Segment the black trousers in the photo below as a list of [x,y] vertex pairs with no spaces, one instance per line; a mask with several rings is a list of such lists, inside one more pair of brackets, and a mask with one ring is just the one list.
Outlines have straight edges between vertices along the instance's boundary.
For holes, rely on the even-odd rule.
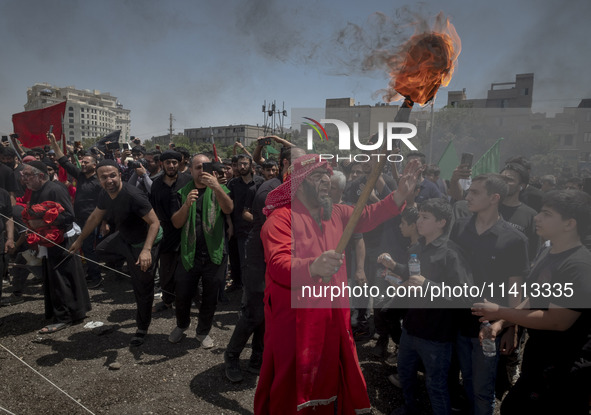
[[151,322],[151,314],[154,296],[154,281],[156,265],[158,261],[158,254],[159,244],[154,245],[151,250],[152,258],[152,265],[145,273],[136,263],[142,248],[134,248],[122,239],[118,231],[103,239],[96,248],[96,253],[98,258],[106,262],[114,262],[123,259],[127,262],[137,307],[136,322],[138,329],[147,331]]
[[91,308],[89,295],[80,258],[75,255],[69,255],[67,249],[71,244],[67,238],[60,244],[61,248],[57,246],[47,247],[48,255],[42,261],[42,268],[45,310],[45,315],[47,319],[53,318],[56,323],[71,323],[83,319]]
[[588,415],[589,407],[591,376],[591,368],[583,369],[574,374],[571,373],[559,376],[554,376],[549,373],[542,373],[530,374],[524,372],[505,398],[501,406],[501,415],[519,415],[527,413],[539,415],[567,414],[572,415]]
[[227,347],[227,352],[231,358],[238,358],[252,334],[252,356],[262,357],[264,341],[264,282],[266,267],[263,256],[259,253],[258,257],[251,252],[249,256],[247,253],[248,265],[242,266],[243,290],[243,303],[242,312]]
[[165,304],[170,305],[175,301],[175,281],[174,277],[176,271],[177,265],[182,266],[182,264],[179,265],[179,252],[166,252],[164,253],[160,253],[159,258],[159,266],[160,284],[162,291],[162,300]]
[[197,335],[207,335],[212,327],[213,319],[217,306],[218,292],[222,286],[222,282],[225,276],[228,258],[226,254],[219,265],[214,263],[210,259],[205,260],[195,259],[193,266],[188,272],[181,263],[178,265],[175,273],[175,297],[177,325],[179,328],[186,329],[190,324],[190,313],[192,300],[196,293],[199,281],[201,278],[203,288],[199,313],[199,317],[196,332]]

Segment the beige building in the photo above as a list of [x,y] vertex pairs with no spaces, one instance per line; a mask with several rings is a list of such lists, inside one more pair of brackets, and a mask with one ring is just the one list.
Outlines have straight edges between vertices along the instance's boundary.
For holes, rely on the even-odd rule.
[[517,74],[514,82],[492,83],[485,99],[466,99],[466,89],[459,91],[449,91],[447,105],[451,107],[493,108],[531,108],[534,86],[534,73],[527,73],[525,74]]
[[26,111],[41,109],[67,100],[63,126],[63,131],[68,143],[91,138],[99,138],[108,134],[115,130],[121,130],[121,141],[128,141],[130,132],[130,110],[124,108],[117,98],[108,93],[102,93],[97,90],[78,90],[74,86],[58,87],[45,83],[38,83],[27,89],[27,102],[24,107]]
[[268,135],[263,127],[242,124],[240,125],[231,125],[225,126],[205,127],[184,129],[184,135],[189,138],[192,142],[197,144],[204,143],[211,143],[213,138],[214,144],[221,146],[231,146],[238,141],[247,146],[256,141],[258,137]]

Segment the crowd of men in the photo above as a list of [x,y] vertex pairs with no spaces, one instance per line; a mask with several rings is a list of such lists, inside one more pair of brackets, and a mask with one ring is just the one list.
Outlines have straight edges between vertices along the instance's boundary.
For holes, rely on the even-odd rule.
[[[174,309],[177,321],[167,340],[180,343],[191,325],[190,308],[198,295],[200,305],[195,335],[203,348],[213,348],[216,339],[210,334],[218,302],[227,300],[224,292],[242,290],[241,313],[224,354],[226,378],[233,383],[244,379],[238,359],[252,335],[252,351],[247,371],[260,374],[255,399],[255,413],[370,413],[366,384],[359,366],[355,342],[375,341],[374,357],[396,362],[397,370],[388,379],[403,392],[404,404],[392,413],[420,414],[416,372],[423,372],[432,413],[445,415],[457,410],[475,414],[492,414],[499,398],[502,414],[543,413],[588,414],[591,386],[591,315],[586,302],[591,295],[591,255],[588,242],[591,231],[591,199],[579,178],[558,179],[544,175],[536,188],[530,179],[531,166],[523,156],[507,160],[500,172],[471,177],[470,165],[459,165],[448,182],[439,178],[439,168],[428,165],[421,152],[406,153],[403,173],[392,163],[379,176],[344,255],[334,251],[376,163],[330,163],[275,136],[271,138],[283,147],[277,162],[261,157],[267,139],[260,139],[252,156],[237,142],[240,153],[229,160],[215,160],[212,153],[191,155],[182,147],[146,152],[139,141],[129,150],[108,146],[92,151],[70,147],[66,155],[50,132],[48,148],[24,149],[15,139],[12,146],[0,146],[0,230],[4,251],[0,271],[11,280],[11,294],[2,297],[2,305],[21,304],[29,272],[43,281],[46,317],[54,320],[39,332],[52,334],[84,318],[91,307],[88,290],[101,287],[105,267],[129,274],[137,306],[136,331],[129,345],[136,348],[146,341],[152,314]],[[385,295],[389,288],[416,287],[431,290],[445,286],[506,287],[507,295],[441,296],[435,301],[405,300]],[[303,298],[302,286],[342,286],[377,287],[382,296]],[[573,295],[532,295],[533,284],[573,288]],[[411,254],[420,261],[420,274],[407,265]],[[153,304],[156,282],[162,290],[162,301]],[[486,339],[495,342],[494,352],[483,350]],[[84,270],[78,252],[86,259]]]

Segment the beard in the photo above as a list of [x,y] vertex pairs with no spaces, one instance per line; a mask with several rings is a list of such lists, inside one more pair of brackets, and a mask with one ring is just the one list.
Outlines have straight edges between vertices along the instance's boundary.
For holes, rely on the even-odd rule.
[[332,215],[333,205],[332,199],[328,196],[324,197],[319,198],[320,203],[322,208],[322,219],[324,220],[328,220],[330,219]]
[[324,196],[320,196],[318,190],[312,185],[305,181],[302,184],[305,194],[308,200],[314,202],[316,206],[320,206],[322,210],[322,220],[328,220],[331,218],[333,206],[332,200],[329,195]]

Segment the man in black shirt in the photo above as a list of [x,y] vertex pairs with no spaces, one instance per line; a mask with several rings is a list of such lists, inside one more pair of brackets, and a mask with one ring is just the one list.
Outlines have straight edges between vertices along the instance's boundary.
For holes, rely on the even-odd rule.
[[[20,173],[23,169],[23,165],[18,162],[17,154],[15,150],[9,147],[0,147],[0,162],[7,166],[13,171],[14,179],[14,184],[15,188],[14,195],[16,197],[23,197],[25,189],[20,180]],[[7,180],[8,178],[2,179]]]
[[[508,193],[499,208],[499,212],[505,221],[524,234],[528,241],[528,255],[530,262],[536,257],[540,244],[539,238],[535,229],[534,218],[538,212],[519,200],[520,191],[524,189],[529,183],[529,174],[526,168],[517,163],[507,163],[500,173],[506,178],[508,187]],[[496,383],[496,394],[500,399],[517,379],[521,362],[521,347],[523,343],[525,334],[523,329],[518,329],[518,336],[517,347],[509,354],[502,354],[499,361],[497,378]]]
[[164,170],[164,174],[158,177],[153,181],[149,198],[163,229],[163,237],[160,244],[159,261],[159,268],[160,284],[162,291],[162,302],[153,307],[153,312],[160,312],[171,308],[174,302],[174,294],[175,290],[174,275],[178,263],[181,238],[181,230],[174,227],[171,221],[172,214],[180,208],[178,197],[178,191],[192,180],[189,176],[178,173],[179,165],[183,155],[175,151],[167,150],[160,157]]
[[[0,212],[3,216],[0,216],[0,278],[4,275],[8,267],[8,251],[14,249],[14,223],[12,217],[12,211],[10,195],[6,190],[0,188]],[[0,299],[2,295],[2,285],[0,280]],[[7,301],[6,304],[15,303],[13,300],[13,302]],[[4,300],[0,304],[5,305]]]
[[157,261],[158,243],[162,237],[162,231],[157,217],[147,197],[141,190],[121,181],[121,175],[117,163],[112,160],[103,160],[97,167],[97,173],[102,189],[96,207],[88,219],[80,235],[69,250],[74,251],[80,248],[83,242],[108,214],[116,226],[117,231],[105,238],[96,248],[97,256],[106,261],[114,261],[123,258],[127,261],[137,305],[136,321],[138,329],[130,344],[132,346],[142,346],[151,321],[151,314],[154,295],[154,281],[155,265]]
[[[0,187],[8,192],[9,192],[13,206],[15,203],[15,194],[18,190],[18,186],[13,169],[4,163],[0,163]],[[4,154],[9,152],[6,147],[0,146],[0,154],[2,154],[4,160]],[[6,157],[7,160],[10,157]]]
[[[244,220],[243,215],[247,193],[250,187],[254,185],[259,185],[265,180],[259,176],[253,176],[252,169],[252,159],[249,155],[241,154],[237,156],[237,168],[239,175],[228,182],[227,186],[230,191],[230,196],[234,203],[234,209],[232,213],[233,235],[238,251],[238,264],[231,263],[232,273],[232,285],[228,287],[228,292],[241,288],[243,284],[241,276],[245,265],[245,242],[252,225],[249,221]],[[236,261],[233,257],[230,262]]]
[[[224,355],[226,365],[225,369],[226,377],[233,382],[240,382],[243,378],[239,364],[239,357],[252,334],[252,351],[248,368],[249,372],[259,373],[262,361],[264,330],[264,296],[266,267],[262,242],[260,238],[260,233],[266,218],[263,211],[268,193],[280,185],[284,176],[291,165],[291,157],[297,158],[305,153],[305,151],[294,147],[288,147],[281,153],[280,164],[283,168],[279,173],[278,177],[271,177],[259,185],[254,184],[248,192],[255,190],[251,202],[247,199],[245,209],[251,216],[252,226],[245,243],[245,254],[248,266],[243,269],[244,295],[244,306]],[[259,146],[264,146],[263,141],[259,140]]]
[[591,311],[588,307],[591,296],[591,253],[581,244],[581,237],[591,232],[591,197],[583,192],[575,190],[560,190],[547,193],[540,213],[536,217],[536,228],[540,236],[551,241],[551,246],[540,253],[526,281],[528,290],[525,301],[516,308],[506,308],[491,302],[473,304],[473,314],[484,320],[505,321],[505,325],[516,324],[528,328],[529,339],[525,346],[521,376],[504,400],[501,409],[502,415],[527,413],[546,414],[588,414],[591,379]]
[[[484,174],[474,178],[466,196],[468,209],[474,214],[470,217],[457,218],[452,228],[450,239],[462,248],[471,268],[475,286],[488,287],[491,283],[496,289],[501,283],[508,287],[521,283],[529,270],[529,264],[527,252],[527,241],[524,235],[518,231],[500,217],[498,210],[508,191],[506,180],[503,176],[496,174]],[[466,392],[474,414],[492,414],[494,410],[495,396],[495,387],[499,347],[496,355],[492,357],[484,356],[478,337],[479,333],[479,322],[466,310],[462,315],[457,343],[458,354]],[[514,349],[514,326],[508,328],[498,340],[497,344],[505,355]],[[500,291],[495,290],[495,300],[503,300],[504,305],[516,306],[520,301],[520,297],[512,295],[501,298]],[[502,329],[502,322],[495,322],[491,325],[495,333],[499,334]],[[488,298],[491,291],[485,291]]]
[[171,222],[175,228],[182,229],[181,238],[181,265],[177,267],[175,274],[175,298],[177,326],[171,333],[168,340],[172,343],[178,343],[183,339],[184,333],[190,325],[191,302],[196,292],[200,278],[203,287],[196,336],[204,349],[212,348],[215,344],[209,333],[211,329],[217,304],[218,291],[225,274],[228,259],[225,223],[225,215],[232,213],[233,205],[227,186],[219,184],[216,171],[211,174],[204,171],[203,164],[210,162],[209,158],[201,153],[193,157],[190,168],[193,180],[179,190],[180,208],[172,215]]
[[520,191],[526,187],[529,181],[529,175],[526,169],[518,163],[509,163],[502,169],[501,174],[506,178],[508,186],[508,192],[507,196],[499,207],[499,211],[503,219],[525,235],[528,240],[528,253],[530,261],[534,259],[540,246],[539,237],[535,230],[534,218],[537,213],[536,211],[519,200]]
[[[96,207],[101,188],[96,172],[96,157],[89,155],[82,157],[80,161],[80,169],[71,163],[68,157],[64,155],[57,142],[54,135],[50,133],[49,137],[51,146],[57,158],[58,162],[66,171],[71,176],[76,179],[76,193],[74,201],[74,208],[76,223],[83,229],[87,220]],[[102,283],[102,278],[95,251],[95,243],[97,242],[98,228],[93,230],[90,236],[84,240],[82,247],[82,251],[85,257],[89,259],[87,262],[87,275],[86,277],[88,288],[96,288]]]
[[[74,221],[74,212],[67,189],[60,183],[49,181],[45,164],[39,161],[32,161],[25,166],[22,173],[25,185],[32,191],[30,200],[26,209],[23,213],[23,218],[30,229],[42,234],[52,226],[56,231],[50,233],[59,236],[54,239],[55,244],[40,238],[34,242],[29,239],[29,245],[37,245],[39,252],[45,248],[47,252],[42,261],[45,302],[45,318],[54,318],[54,323],[47,326],[40,331],[41,334],[49,334],[62,329],[86,317],[86,312],[91,309],[88,291],[83,276],[82,263],[77,255],[68,256],[69,232]],[[53,202],[59,204],[63,211],[53,218],[49,211],[41,217],[34,208],[37,208],[46,202]],[[51,236],[46,232],[46,237]]]

